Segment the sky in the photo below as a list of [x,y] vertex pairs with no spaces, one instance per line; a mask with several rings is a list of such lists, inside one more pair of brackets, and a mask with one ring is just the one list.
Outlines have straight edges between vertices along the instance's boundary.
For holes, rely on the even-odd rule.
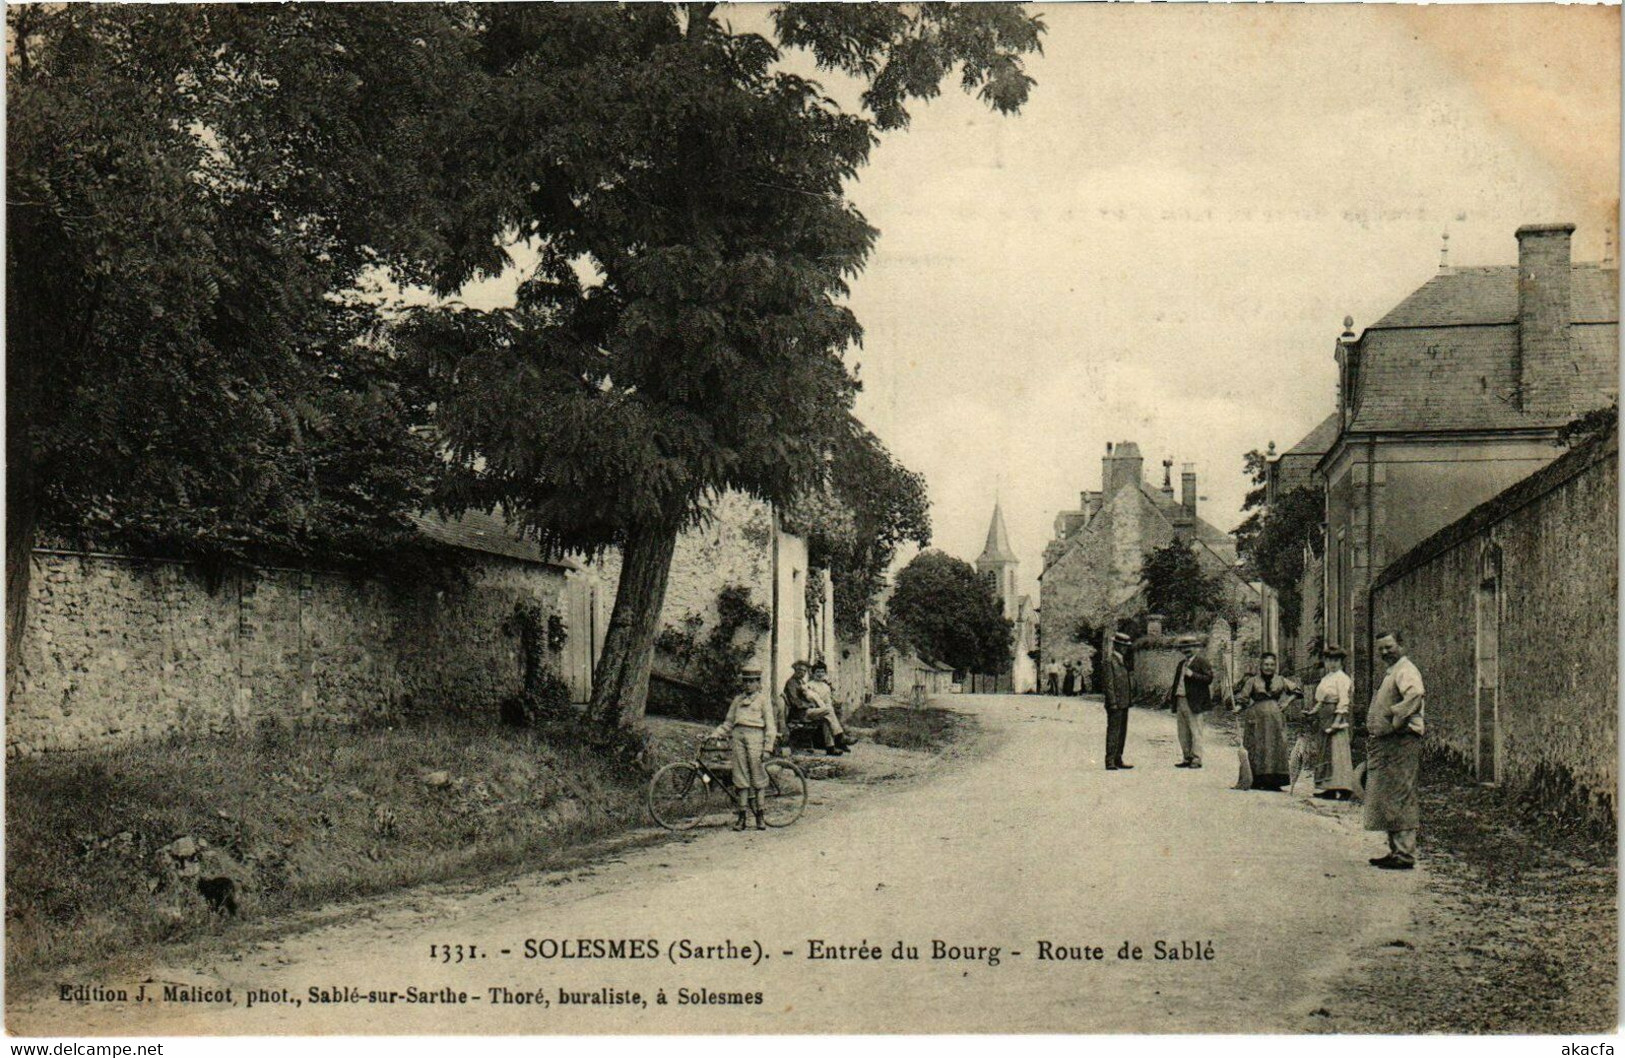
[[1136,440],[1156,485],[1164,458],[1195,463],[1205,518],[1228,530],[1241,519],[1243,453],[1272,441],[1289,448],[1335,407],[1334,343],[1346,314],[1364,328],[1436,272],[1446,230],[1453,264],[1513,264],[1519,224],[1557,220],[1576,222],[1575,258],[1600,259],[1618,208],[1619,9],[1177,5],[1044,6],[1044,54],[1027,65],[1038,86],[1019,116],[999,117],[953,88],[915,113],[908,131],[884,138],[850,195],[882,237],[850,300],[865,328],[858,413],[931,488],[936,546],[971,561],[981,551],[996,494],[1031,593],[1057,511],[1076,507],[1080,490],[1097,489],[1106,441]]
[[[1043,5],[1044,53],[1026,64],[1038,85],[1019,116],[998,116],[950,84],[936,101],[914,105],[910,129],[885,135],[849,196],[882,235],[849,300],[867,335],[849,357],[865,385],[856,410],[904,463],[927,477],[937,547],[971,561],[981,551],[995,497],[1002,503],[1025,591],[1033,593],[1055,516],[1098,485],[1106,441],[1137,441],[1154,485],[1164,458],[1196,464],[1203,516],[1224,530],[1240,521],[1247,450],[1291,446],[1334,409],[1334,343],[1347,314],[1361,330],[1437,272],[1445,232],[1453,265],[1514,264],[1521,223],[1575,221],[1575,259],[1600,260],[1618,221],[1620,8],[1539,6]],[[734,6],[718,12],[738,30],[766,26],[766,7]],[[814,74],[842,102],[856,101],[855,87],[837,75]]]

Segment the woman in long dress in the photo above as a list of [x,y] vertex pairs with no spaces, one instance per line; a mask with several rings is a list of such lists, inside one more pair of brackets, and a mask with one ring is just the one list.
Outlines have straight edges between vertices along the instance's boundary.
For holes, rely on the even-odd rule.
[[1252,789],[1279,791],[1291,781],[1290,763],[1282,701],[1301,694],[1291,682],[1277,675],[1277,658],[1272,652],[1260,657],[1260,672],[1243,680],[1235,689],[1237,707],[1242,709],[1243,742],[1252,774]]
[[1348,800],[1353,797],[1354,777],[1351,748],[1352,730],[1351,722],[1354,691],[1352,680],[1343,669],[1345,653],[1339,646],[1329,645],[1322,651],[1326,672],[1315,691],[1318,719],[1323,736],[1321,762],[1317,776],[1319,788],[1318,797],[1336,800]]

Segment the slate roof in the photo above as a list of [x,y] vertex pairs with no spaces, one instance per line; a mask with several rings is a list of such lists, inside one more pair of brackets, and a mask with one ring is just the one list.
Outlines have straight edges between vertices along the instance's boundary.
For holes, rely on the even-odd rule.
[[1017,557],[1011,547],[1000,504],[996,501],[984,549],[978,561],[1017,562]]
[[418,512],[409,516],[423,534],[438,543],[452,547],[545,565],[567,568],[579,568],[578,564],[568,559],[547,555],[536,542],[524,537],[504,519],[492,513],[470,510],[454,518],[448,518],[433,512]]
[[[1227,561],[1233,562],[1236,556],[1235,540],[1231,534],[1217,528],[1198,516],[1195,520],[1193,534],[1196,539]],[[1182,509],[1178,500],[1161,492],[1150,488],[1142,483],[1141,492],[1149,498],[1160,515],[1172,525]]]
[[1301,440],[1281,455],[1281,459],[1291,456],[1320,456],[1330,450],[1338,435],[1340,427],[1340,414],[1334,411]]
[[1589,263],[1572,266],[1572,360],[1571,399],[1540,409],[1519,409],[1515,395],[1519,382],[1514,369],[1518,351],[1516,266],[1463,268],[1436,275],[1364,332],[1359,341],[1359,376],[1352,431],[1541,429],[1562,424],[1598,402],[1595,396],[1618,391],[1618,272]]
[[[1430,327],[1516,323],[1518,310],[1517,265],[1454,268],[1434,276],[1367,330],[1412,327]],[[1618,272],[1595,263],[1571,264],[1573,323],[1618,322]]]

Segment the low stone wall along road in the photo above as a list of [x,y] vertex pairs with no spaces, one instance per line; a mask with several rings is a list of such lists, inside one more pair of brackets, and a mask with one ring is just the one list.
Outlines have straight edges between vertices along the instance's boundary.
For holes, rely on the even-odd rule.
[[1104,713],[1098,699],[973,695],[944,702],[977,715],[984,730],[977,752],[913,783],[828,799],[788,830],[738,834],[718,826],[585,868],[462,892],[402,895],[364,916],[188,966],[169,966],[124,979],[63,981],[76,993],[10,997],[8,1028],[24,1034],[803,1032],[1299,1032],[1325,1016],[1320,997],[1348,977],[1350,952],[1404,946],[1425,872],[1380,872],[1366,865],[1382,841],[1360,830],[1357,810],[1284,794],[1234,791],[1235,749],[1212,744],[1205,770],[1181,771],[1171,715],[1135,710],[1124,773],[1103,770]]

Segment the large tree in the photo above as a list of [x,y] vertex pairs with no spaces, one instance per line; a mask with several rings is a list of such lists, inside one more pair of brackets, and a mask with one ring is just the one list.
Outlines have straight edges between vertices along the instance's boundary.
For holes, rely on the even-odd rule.
[[1172,628],[1195,629],[1226,611],[1225,573],[1208,573],[1203,567],[1199,556],[1188,542],[1176,538],[1167,545],[1147,552],[1141,569],[1147,612],[1163,615]]
[[[433,147],[437,167],[471,188],[470,200],[449,234],[435,286],[445,293],[492,267],[492,250],[527,239],[539,257],[513,308],[479,312],[448,304],[421,311],[404,335],[432,366],[440,434],[464,473],[440,497],[445,506],[503,507],[542,542],[565,550],[621,550],[621,578],[597,672],[591,711],[604,722],[624,722],[644,710],[653,641],[676,539],[723,490],[738,490],[782,506],[825,484],[827,460],[839,457],[857,384],[841,357],[862,335],[843,299],[877,236],[843,194],[882,131],[907,124],[906,101],[931,96],[951,72],[1001,112],[1017,109],[1030,88],[1019,57],[1037,48],[1041,24],[1010,5],[790,5],[774,12],[776,39],[733,31],[710,4],[679,5],[499,5],[483,10],[482,89],[463,127]],[[865,79],[862,113],[846,111],[814,83],[780,68],[780,46],[807,49],[819,66]]]
[[960,671],[993,674],[1008,672],[1011,665],[1012,622],[1002,614],[1002,604],[991,585],[968,563],[936,550],[921,552],[897,574],[895,589],[887,604],[887,623],[892,637],[904,641],[928,661],[944,663]]
[[425,417],[380,335],[377,308],[353,293],[370,268],[432,257],[438,190],[413,169],[414,147],[459,106],[472,39],[465,15],[453,9],[399,5],[34,5],[8,8],[7,161],[7,645],[15,648],[28,592],[29,555],[38,529],[190,554],[350,557],[387,550],[409,537],[405,513],[426,497],[435,453],[407,427]]

